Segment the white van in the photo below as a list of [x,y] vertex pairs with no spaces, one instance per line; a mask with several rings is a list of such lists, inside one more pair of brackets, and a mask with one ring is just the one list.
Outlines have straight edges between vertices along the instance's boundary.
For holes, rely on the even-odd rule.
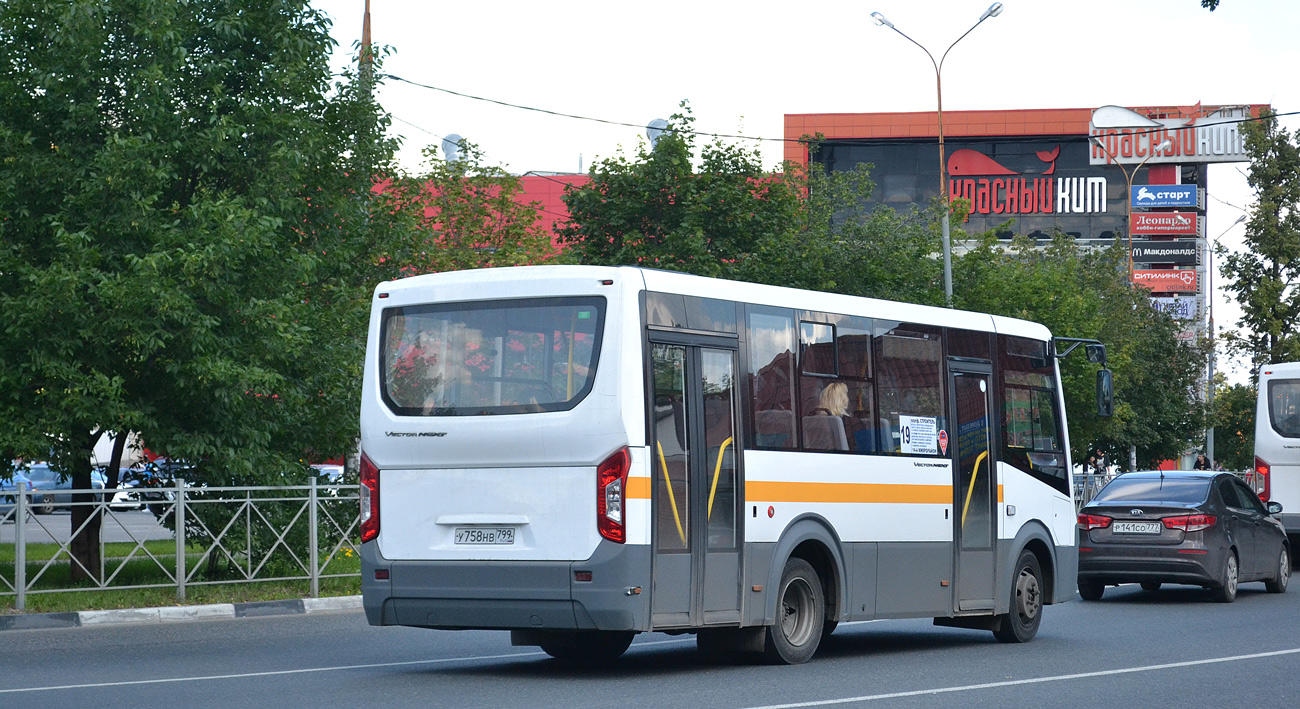
[[1277,501],[1283,506],[1283,512],[1278,516],[1291,537],[1300,537],[1300,362],[1263,365],[1259,371],[1256,417],[1254,487],[1264,501]]

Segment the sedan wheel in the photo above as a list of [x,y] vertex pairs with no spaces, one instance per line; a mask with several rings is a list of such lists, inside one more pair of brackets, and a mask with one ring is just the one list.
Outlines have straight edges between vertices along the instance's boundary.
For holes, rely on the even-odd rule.
[[1225,558],[1224,567],[1221,576],[1220,586],[1213,590],[1213,596],[1216,601],[1224,603],[1232,603],[1236,598],[1239,579],[1239,572],[1238,563],[1235,552],[1230,550]]
[[1101,583],[1080,581],[1079,580],[1078,585],[1079,594],[1082,599],[1086,601],[1097,601],[1101,599],[1104,593],[1105,586]]
[[1283,544],[1278,564],[1276,577],[1265,582],[1266,588],[1269,593],[1284,593],[1288,585],[1291,568],[1289,553],[1287,547]]
[[34,513],[40,515],[50,515],[55,511],[54,500],[53,496],[47,495],[40,498],[40,502],[33,507]]

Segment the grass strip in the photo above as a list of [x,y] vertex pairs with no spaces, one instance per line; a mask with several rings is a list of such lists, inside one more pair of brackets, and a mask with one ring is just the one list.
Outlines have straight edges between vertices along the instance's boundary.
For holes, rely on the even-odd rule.
[[[26,613],[48,613],[196,605],[284,600],[310,597],[310,582],[305,580],[228,584],[206,586],[188,586],[185,600],[177,600],[175,587],[162,588],[76,591],[63,593],[29,594],[26,598]],[[320,579],[320,597],[360,595],[360,575],[352,577]],[[0,614],[18,613],[14,606],[15,596],[0,597]]]

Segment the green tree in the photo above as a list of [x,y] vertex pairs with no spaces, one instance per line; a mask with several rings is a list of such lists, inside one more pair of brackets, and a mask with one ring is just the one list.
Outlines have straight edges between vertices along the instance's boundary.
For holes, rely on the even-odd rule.
[[985,234],[977,247],[954,260],[954,298],[956,307],[1031,320],[1047,326],[1053,335],[1098,339],[1107,345],[1109,365],[1114,372],[1116,403],[1115,416],[1101,419],[1095,409],[1095,373],[1098,368],[1077,354],[1060,361],[1073,459],[1085,460],[1087,450],[1100,446],[1111,460],[1127,463],[1130,444],[1137,447],[1139,467],[1180,456],[1203,430],[1203,407],[1194,392],[1205,360],[1201,349],[1176,338],[1182,326],[1149,305],[1148,292],[1130,286],[1125,279],[1127,256],[1121,243],[1099,251],[1082,249],[1070,238],[1060,234],[1044,249],[1021,237],[1008,246]]
[[697,149],[690,108],[683,102],[683,109],[653,147],[641,144],[632,158],[621,154],[593,165],[591,183],[565,192],[571,220],[561,231],[561,239],[582,263],[609,265],[640,265],[716,277],[862,295],[935,302],[939,271],[931,255],[938,250],[938,240],[924,219],[915,214],[900,216],[891,210],[863,211],[872,188],[867,165],[848,172],[826,173],[820,164],[785,163],[776,174],[764,169],[757,150],[715,140]]
[[1214,437],[1215,459],[1227,470],[1250,470],[1254,463],[1254,445],[1256,397],[1257,388],[1245,384],[1223,385],[1220,381],[1217,385],[1211,420],[1214,426]]
[[427,171],[415,176],[394,178],[382,185],[382,190],[399,209],[414,219],[411,238],[400,244],[400,250],[386,256],[406,274],[554,262],[568,260],[551,244],[552,233],[539,225],[539,202],[522,202],[523,182],[500,167],[485,164],[482,153],[474,144],[462,140],[459,159],[452,161],[439,159],[435,148],[425,149]]
[[[191,461],[214,483],[276,480],[308,455],[341,456],[354,438],[363,332],[372,284],[394,268],[380,257],[398,249],[404,216],[370,194],[371,175],[386,172],[395,145],[380,138],[387,120],[353,76],[331,84],[329,21],[302,0],[197,0],[182,3],[144,0],[11,0],[0,7],[0,354],[0,450],[52,459],[79,488],[90,488],[90,449],[105,431],[138,431],[149,448]],[[98,520],[81,507],[73,516],[73,529],[91,517],[72,547],[82,572],[98,572]]]
[[1220,245],[1221,267],[1225,290],[1233,294],[1243,311],[1236,330],[1226,334],[1231,351],[1250,357],[1255,366],[1280,362],[1300,361],[1300,133],[1292,134],[1279,127],[1276,115],[1268,111],[1258,120],[1241,124],[1249,160],[1248,182],[1256,196],[1247,226],[1243,251],[1229,253]]
[[700,155],[700,170],[695,169],[696,138],[689,108],[684,105],[683,112],[673,117],[671,124],[652,147],[640,143],[633,158],[621,153],[592,165],[590,183],[566,190],[565,198],[571,220],[560,229],[560,238],[583,264],[637,265],[683,271],[713,277],[752,275],[753,260],[773,256],[783,261],[811,262],[799,283],[820,286],[822,251],[812,244],[791,255],[782,249],[792,245],[789,236],[797,230],[800,201],[797,184],[785,175],[770,175],[762,170],[756,152],[715,141],[705,146]]
[[[913,209],[901,213],[887,207],[870,208],[867,200],[874,190],[869,174],[872,165],[860,165],[852,170],[827,173],[819,163],[811,162],[806,177],[806,232],[827,243],[829,255],[825,262],[835,291],[852,295],[935,305],[944,305],[939,219],[942,208],[937,200],[927,209]],[[820,136],[804,137],[810,141],[810,152],[815,154]],[[799,175],[799,166],[787,166],[786,170]],[[959,222],[964,213],[959,203],[956,218]]]

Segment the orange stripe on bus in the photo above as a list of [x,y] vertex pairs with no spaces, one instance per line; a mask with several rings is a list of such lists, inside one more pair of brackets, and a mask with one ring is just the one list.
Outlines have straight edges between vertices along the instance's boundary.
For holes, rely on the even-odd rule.
[[[843,483],[807,483],[750,481],[745,484],[745,498],[752,501],[777,502],[849,502],[946,504],[953,502],[951,486],[939,485],[871,484]],[[630,477],[627,481],[627,499],[651,499],[651,479],[646,477]],[[1003,485],[997,485],[997,501],[1003,503]]]
[[850,483],[771,482],[761,481],[748,481],[745,486],[745,496],[748,501],[829,503],[841,502],[852,503],[914,503],[951,504],[953,500],[952,485],[862,484]]
[[627,482],[626,498],[631,499],[650,499],[651,495],[651,480],[647,477],[628,477]]

